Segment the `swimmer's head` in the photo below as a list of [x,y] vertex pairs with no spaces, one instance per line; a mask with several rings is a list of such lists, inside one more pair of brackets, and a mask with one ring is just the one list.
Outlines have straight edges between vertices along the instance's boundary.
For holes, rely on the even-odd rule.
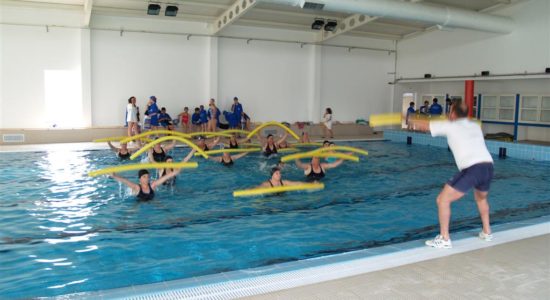
[[324,141],[323,142],[323,147],[328,147],[329,146],[331,142],[327,140],[326,140]]
[[149,176],[149,171],[145,169],[142,169],[138,171],[138,178],[141,180],[139,181],[144,180],[146,179],[148,182]]
[[274,178],[276,180],[280,180],[281,176],[281,169],[278,167],[273,167],[271,170],[270,175],[271,173],[272,178]]
[[173,157],[169,155],[167,157],[166,155],[165,162],[173,162]]

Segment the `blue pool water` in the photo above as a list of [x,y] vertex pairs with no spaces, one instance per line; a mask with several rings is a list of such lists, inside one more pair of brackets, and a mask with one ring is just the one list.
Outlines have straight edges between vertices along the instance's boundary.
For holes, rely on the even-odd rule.
[[[287,193],[281,196],[265,197],[232,198],[232,191],[257,185],[267,179],[269,170],[276,161],[252,154],[238,161],[230,168],[198,158],[200,168],[181,171],[175,187],[162,187],[153,202],[137,203],[126,187],[106,177],[89,178],[87,171],[120,164],[110,151],[72,151],[9,153],[0,154],[0,262],[0,298],[23,298],[99,290],[185,278],[308,258],[424,238],[434,235],[438,230],[435,199],[443,183],[457,171],[452,156],[446,149],[416,145],[410,146],[387,142],[341,143],[367,149],[370,155],[359,163],[346,163],[327,172],[324,191]],[[509,159],[501,160],[495,159],[495,179],[490,194],[492,223],[502,223],[541,216],[550,215],[550,186],[548,176],[550,164]],[[465,199],[453,204],[452,231],[458,231],[480,227],[474,198],[469,194]],[[288,180],[303,180],[303,173],[290,163],[282,173]],[[187,153],[188,149],[176,149],[173,154],[178,161]],[[137,181],[136,172],[124,173],[130,179]]]

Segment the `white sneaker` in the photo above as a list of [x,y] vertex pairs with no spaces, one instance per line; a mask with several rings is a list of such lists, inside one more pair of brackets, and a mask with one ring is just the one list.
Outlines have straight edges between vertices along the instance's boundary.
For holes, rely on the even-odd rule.
[[493,239],[493,235],[491,234],[487,234],[482,231],[478,234],[479,238],[483,240],[488,242],[492,240]]
[[428,240],[424,243],[428,246],[436,248],[443,248],[448,249],[452,248],[452,246],[451,239],[446,240],[445,241],[441,235],[437,235],[434,239],[430,240]]

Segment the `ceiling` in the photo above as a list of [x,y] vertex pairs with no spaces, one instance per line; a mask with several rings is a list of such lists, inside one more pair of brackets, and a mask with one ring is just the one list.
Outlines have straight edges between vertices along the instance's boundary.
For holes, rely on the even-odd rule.
[[[14,2],[27,5],[36,5],[42,7],[52,6],[73,9],[79,7],[83,9],[91,3],[91,18],[98,15],[119,16],[145,18],[162,18],[166,20],[171,20],[207,22],[213,25],[218,24],[219,18],[224,16],[234,3],[244,0],[160,0],[156,1],[140,0],[19,0]],[[349,14],[325,11],[303,9],[298,6],[288,6],[261,2],[252,0],[251,3],[255,2],[251,7],[237,16],[227,26],[235,25],[304,31],[312,32],[311,25],[315,18],[329,19],[338,21],[340,27],[344,20],[353,15]],[[382,17],[378,18],[367,18],[367,22],[362,21],[360,26],[356,26],[340,34],[351,36],[369,37],[393,40],[398,40],[420,34],[434,29],[435,24],[415,21],[410,21]],[[490,13],[522,0],[400,0],[404,2],[420,2],[424,5],[444,6],[478,12]],[[148,16],[146,12],[149,3],[159,3],[163,7],[160,16]],[[176,5],[180,8],[176,17],[164,17],[164,9],[167,4]],[[327,39],[326,34],[324,38],[320,36],[320,41]]]

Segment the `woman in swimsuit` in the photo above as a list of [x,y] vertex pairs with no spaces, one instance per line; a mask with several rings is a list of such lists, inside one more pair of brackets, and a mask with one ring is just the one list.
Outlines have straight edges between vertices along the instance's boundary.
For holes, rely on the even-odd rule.
[[109,141],[108,140],[108,144],[111,150],[116,153],[117,157],[121,160],[125,160],[130,158],[131,154],[137,150],[139,148],[129,148],[127,147],[127,143],[120,143],[120,148],[119,148],[115,146]]
[[308,180],[319,180],[325,177],[326,170],[329,169],[334,168],[340,165],[343,161],[343,159],[340,159],[332,163],[320,163],[319,157],[311,157],[311,164],[304,164],[298,159],[295,160],[296,166],[304,170],[304,173]]
[[211,156],[207,157],[212,160],[220,163],[224,166],[231,166],[235,163],[233,162],[238,159],[243,157],[248,154],[248,152],[244,152],[236,155],[231,155],[227,152],[223,152],[222,156],[215,157]]

